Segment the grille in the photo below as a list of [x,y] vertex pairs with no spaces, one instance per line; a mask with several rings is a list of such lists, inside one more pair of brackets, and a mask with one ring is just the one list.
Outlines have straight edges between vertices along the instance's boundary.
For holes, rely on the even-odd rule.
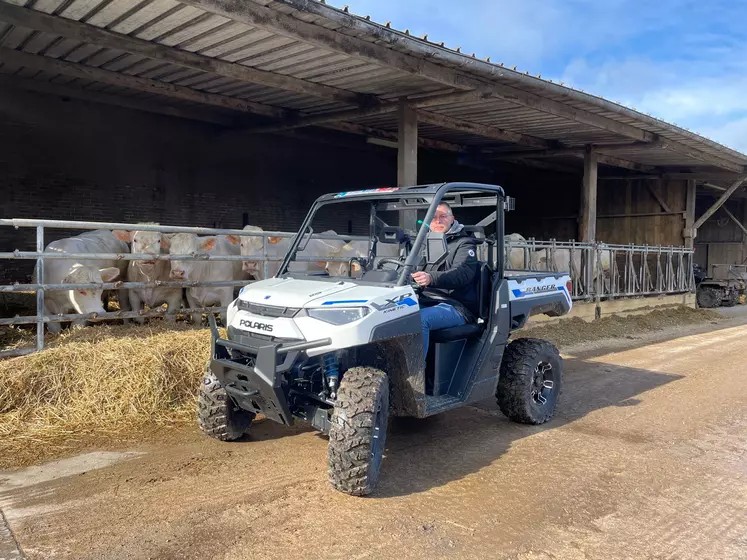
[[279,318],[279,317],[290,318],[296,315],[301,310],[297,308],[261,305],[240,300],[237,305],[238,309],[250,312],[250,313],[261,316]]

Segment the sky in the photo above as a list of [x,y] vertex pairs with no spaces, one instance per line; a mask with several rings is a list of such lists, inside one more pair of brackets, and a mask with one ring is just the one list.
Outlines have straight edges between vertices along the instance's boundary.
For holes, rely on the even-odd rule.
[[[747,16],[747,0],[372,0],[344,0],[355,15],[371,15],[372,20],[383,23],[391,20],[392,27],[421,37],[427,33],[429,41],[442,42],[449,48],[462,47],[462,52],[497,62],[595,94],[691,130],[747,154],[747,32],[744,27]],[[329,4],[342,8],[341,0],[329,0]]]

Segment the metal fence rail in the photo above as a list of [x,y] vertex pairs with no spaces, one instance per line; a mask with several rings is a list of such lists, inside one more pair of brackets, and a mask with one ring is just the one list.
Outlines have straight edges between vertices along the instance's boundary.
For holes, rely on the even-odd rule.
[[559,242],[554,240],[540,241],[533,239],[518,241],[507,238],[505,245],[505,260],[507,267],[517,271],[565,272],[570,274],[573,284],[573,299],[586,301],[626,297],[648,296],[694,292],[695,288],[694,269],[694,250],[683,247],[668,246],[626,245],[598,243]]
[[[111,290],[163,287],[179,288],[245,286],[249,280],[203,281],[171,281],[135,282],[121,281],[97,283],[45,283],[43,262],[49,260],[84,260],[243,261],[263,262],[264,277],[268,277],[270,263],[283,261],[283,256],[268,255],[268,237],[292,238],[295,233],[273,231],[253,232],[232,229],[168,226],[141,224],[22,219],[0,219],[0,226],[19,228],[34,228],[36,233],[36,251],[0,252],[0,260],[36,260],[37,282],[24,284],[0,285],[0,293],[36,291],[36,315],[0,319],[0,326],[22,324],[37,324],[35,347],[0,352],[0,357],[25,354],[44,348],[44,324],[72,321],[128,319],[165,316],[162,308],[148,310],[79,314],[47,315],[44,309],[44,295],[46,291],[98,289]],[[589,301],[614,298],[694,292],[693,250],[681,247],[650,246],[527,240],[517,241],[507,238],[504,249],[508,272],[544,271],[570,273],[573,285],[572,299]],[[50,229],[152,231],[163,233],[189,233],[202,236],[225,235],[262,238],[262,254],[253,256],[193,254],[74,253],[45,252],[45,231]],[[348,262],[350,258],[306,255],[299,255],[295,259],[300,262]],[[313,233],[316,239],[352,241],[369,241],[367,237]],[[222,307],[179,309],[176,314],[225,312]]]
[[[206,281],[176,281],[130,282],[123,281],[94,283],[45,283],[43,262],[51,260],[73,260],[80,261],[103,260],[128,261],[134,260],[191,261],[243,261],[263,263],[264,277],[269,277],[269,263],[283,261],[284,255],[268,255],[268,238],[294,238],[296,233],[273,231],[252,232],[243,230],[198,227],[165,226],[154,224],[143,224],[25,219],[0,219],[0,226],[36,229],[36,251],[15,250],[11,252],[0,252],[0,260],[35,260],[36,282],[23,284],[0,285],[0,293],[36,291],[36,316],[0,318],[0,326],[24,324],[37,324],[36,347],[0,351],[0,358],[27,354],[44,348],[44,324],[72,321],[128,319],[165,316],[164,308],[148,310],[79,314],[46,315],[44,307],[44,294],[48,291],[98,289],[111,290],[165,287],[183,288],[202,287],[239,287],[247,285],[252,280]],[[73,253],[45,252],[45,234],[48,229],[151,231],[167,234],[186,233],[202,236],[229,235],[244,237],[258,237],[262,239],[261,255],[256,256],[195,254],[182,255],[168,254],[98,253]],[[296,262],[348,262],[349,258],[327,256],[297,255]],[[313,239],[369,242],[368,237],[314,233]],[[177,314],[197,313],[218,313],[226,310],[222,307],[203,307],[197,308],[178,309]]]

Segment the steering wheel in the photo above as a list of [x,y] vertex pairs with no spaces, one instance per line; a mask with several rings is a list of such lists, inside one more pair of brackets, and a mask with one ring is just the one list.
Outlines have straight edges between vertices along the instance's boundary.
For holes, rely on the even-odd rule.
[[378,270],[382,269],[384,264],[392,264],[399,268],[403,267],[406,264],[402,261],[397,259],[391,258],[381,258],[377,264],[377,268]]

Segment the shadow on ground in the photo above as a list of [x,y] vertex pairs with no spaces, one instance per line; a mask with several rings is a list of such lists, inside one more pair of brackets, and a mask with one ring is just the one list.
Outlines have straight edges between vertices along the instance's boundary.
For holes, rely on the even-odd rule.
[[636,406],[640,401],[636,396],[679,379],[683,376],[654,372],[647,370],[603,364],[568,358],[565,362],[565,379],[555,418],[542,426],[531,426],[512,423],[502,415],[494,401],[487,401],[422,420],[393,418],[390,429],[387,453],[375,497],[396,497],[426,491],[474,473],[498,459],[509,449],[514,441],[548,430],[556,429],[597,410],[612,406]]

